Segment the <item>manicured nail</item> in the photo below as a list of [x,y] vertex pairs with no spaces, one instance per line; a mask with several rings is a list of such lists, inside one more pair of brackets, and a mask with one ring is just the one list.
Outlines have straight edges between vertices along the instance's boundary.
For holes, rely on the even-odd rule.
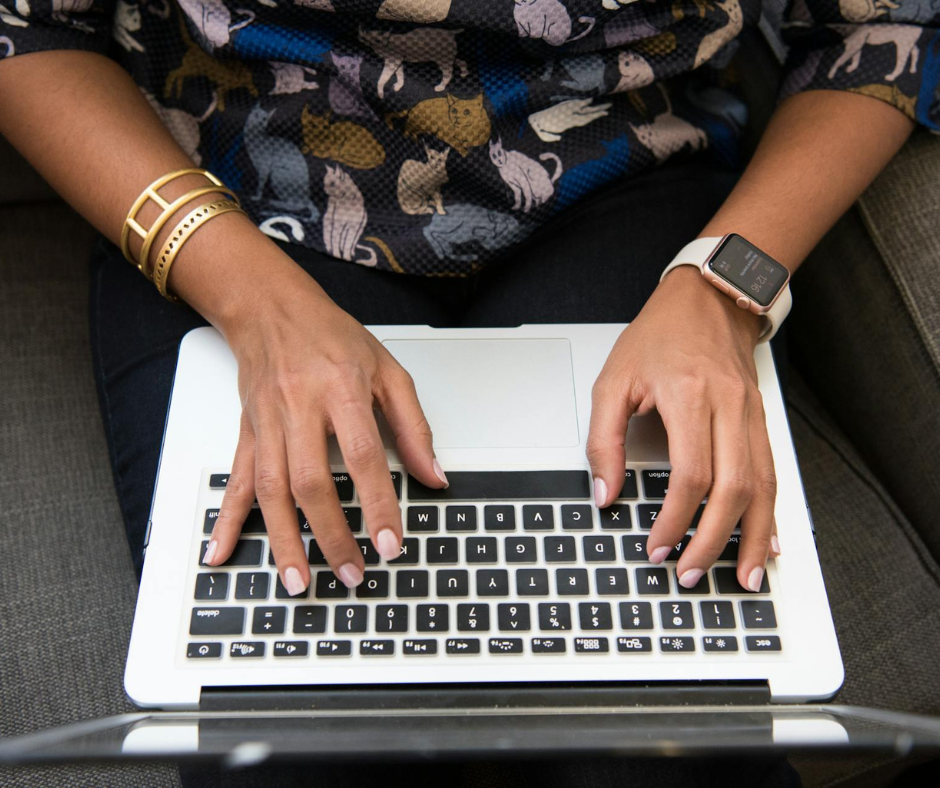
[[211,540],[208,546],[205,554],[203,560],[204,564],[211,564],[212,560],[214,559],[218,549],[218,542],[215,540]]
[[348,563],[343,565],[339,568],[338,575],[340,579],[347,588],[354,588],[361,584],[363,580],[363,575],[356,565]]
[[391,528],[385,528],[380,531],[376,539],[377,549],[381,557],[388,561],[394,560],[400,556],[400,543],[396,534]]
[[781,553],[779,541],[776,535],[772,535],[771,542],[771,551],[776,555],[780,555]]
[[433,461],[433,469],[435,474],[441,481],[445,486],[445,487],[449,486],[449,482],[441,466],[436,458]]
[[748,588],[753,592],[759,592],[761,587],[764,573],[764,568],[757,567],[748,575]]
[[704,570],[696,568],[697,569],[688,570],[681,575],[678,580],[680,585],[686,588],[692,588],[696,586],[704,574]]
[[290,567],[285,570],[284,577],[284,584],[287,591],[290,596],[295,596],[304,592],[306,586],[303,581],[299,570],[293,567]]
[[654,564],[659,564],[663,562],[672,550],[672,548],[668,546],[661,546],[653,551],[650,555],[650,562]]
[[607,496],[607,486],[603,479],[599,478],[595,478],[594,483],[594,491],[595,503],[598,508],[602,508],[606,502]]

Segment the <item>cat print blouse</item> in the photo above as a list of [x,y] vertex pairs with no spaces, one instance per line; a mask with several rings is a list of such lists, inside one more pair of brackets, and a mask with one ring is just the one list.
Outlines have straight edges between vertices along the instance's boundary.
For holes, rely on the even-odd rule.
[[[250,216],[267,234],[352,262],[398,272],[432,275],[468,275],[607,182],[700,150],[734,167],[737,137],[748,115],[735,90],[734,68],[727,68],[742,30],[760,20],[762,0],[0,0],[0,57],[53,49],[85,49],[106,53],[123,64],[182,148],[239,194]],[[789,0],[782,33],[789,50],[783,96],[811,89],[849,90],[883,100],[930,129],[940,130],[940,0]]]

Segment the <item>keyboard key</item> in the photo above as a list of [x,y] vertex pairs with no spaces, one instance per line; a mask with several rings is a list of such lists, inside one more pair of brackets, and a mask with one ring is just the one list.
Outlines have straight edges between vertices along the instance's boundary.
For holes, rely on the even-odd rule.
[[316,653],[318,657],[344,657],[351,656],[352,650],[352,646],[351,641],[345,640],[318,640],[316,647]]
[[244,630],[246,611],[244,607],[223,607],[219,608],[197,607],[192,610],[189,635],[241,635]]
[[293,634],[323,633],[326,631],[328,607],[323,605],[302,605],[294,607]]
[[604,637],[576,637],[574,640],[575,653],[607,653],[609,650],[608,638]]
[[622,596],[629,594],[629,586],[627,570],[623,568],[607,569],[598,568],[595,572],[595,579],[597,594],[603,596]]
[[583,553],[585,562],[603,562],[607,563],[616,561],[615,542],[613,536],[584,536],[582,542]]
[[[298,508],[297,511],[298,521],[301,533],[308,535],[312,533],[312,529],[308,520],[300,508]],[[243,531],[244,534],[244,528]]]
[[523,642],[521,638],[491,638],[488,643],[489,647],[489,653],[498,655],[509,654],[523,654]]
[[574,569],[556,569],[556,581],[557,593],[562,596],[583,596],[589,593],[587,569],[578,568]]
[[193,642],[187,644],[187,650],[186,657],[192,659],[210,659],[221,658],[222,652],[222,644],[218,642]]
[[[716,589],[719,594],[732,594],[753,596],[755,592],[753,592],[743,587],[738,583],[736,575],[737,570],[736,567],[717,567],[713,569]],[[765,571],[760,590],[758,593],[765,594],[770,592],[769,582]]]
[[399,556],[387,563],[394,565],[415,565],[419,563],[420,559],[420,554],[419,539],[406,537],[402,539],[400,552]]
[[304,657],[308,656],[308,643],[305,641],[275,641],[273,649],[273,654],[275,658]]
[[458,538],[447,537],[445,538],[429,538],[426,542],[426,559],[429,564],[455,564],[459,561]]
[[589,500],[592,495],[587,471],[551,470],[547,471],[448,471],[449,486],[444,489],[428,488],[409,475],[408,480],[408,495],[410,500],[418,501],[559,500]]
[[651,638],[647,637],[627,636],[619,636],[616,640],[618,652],[623,653],[646,653],[651,652],[652,648]]
[[501,631],[529,631],[531,627],[529,605],[525,603],[502,603],[497,606],[497,614],[498,626]]
[[477,596],[507,596],[509,592],[509,583],[507,570],[497,569],[493,570],[485,569],[481,569],[476,571]]
[[429,573],[424,570],[399,570],[396,575],[396,593],[399,598],[427,598],[429,590]]
[[779,636],[765,635],[758,636],[747,636],[745,639],[746,650],[749,652],[777,652],[781,651],[781,642]]
[[359,653],[363,656],[390,656],[394,655],[395,649],[395,644],[394,640],[362,640],[360,643]]
[[203,534],[210,534],[214,527],[215,521],[217,520],[220,510],[216,508],[217,509],[207,509],[205,515],[204,519]]
[[609,603],[603,602],[579,603],[579,617],[582,630],[608,630],[612,629],[612,624],[611,611]]
[[231,644],[229,653],[232,658],[259,658],[264,656],[265,652],[265,643],[260,641],[248,642],[240,642],[236,641]]
[[554,530],[554,522],[553,507],[549,504],[530,504],[522,506],[523,518],[523,528],[528,531],[547,530]]
[[257,607],[253,609],[252,628],[252,634],[260,635],[279,634],[283,634],[285,630],[287,609],[284,607]]
[[733,603],[729,601],[707,601],[700,602],[700,613],[702,621],[702,627],[705,629],[735,629],[735,619]]
[[469,574],[467,570],[439,570],[436,574],[436,589],[438,597],[465,597],[469,595]]
[[222,474],[210,474],[209,485],[210,489],[217,490],[223,490],[226,488],[230,474],[226,473]]
[[732,636],[707,636],[702,639],[703,651],[707,653],[728,652],[738,652],[738,645],[736,637]]
[[538,605],[539,627],[542,631],[563,630],[571,630],[571,618],[570,605],[567,603],[541,603]]
[[721,561],[737,561],[739,553],[740,541],[741,537],[737,534],[732,534],[729,538],[728,542],[722,551],[718,559]]
[[511,531],[515,530],[515,508],[511,505],[488,505],[484,507],[484,527],[486,531]]
[[334,620],[334,631],[336,634],[359,633],[367,632],[368,626],[368,607],[365,605],[345,605],[335,607]]
[[479,631],[484,632],[490,630],[489,605],[485,604],[474,603],[472,604],[457,604],[457,629],[462,632],[471,631]]
[[561,654],[566,653],[566,642],[564,638],[532,638],[531,642],[532,654]]
[[258,508],[251,508],[248,513],[241,529],[241,534],[262,534],[266,533],[266,527],[261,510]]
[[710,593],[711,589],[707,571],[694,586],[688,589],[678,583],[678,575],[674,572],[675,587],[680,595],[704,595]]
[[647,499],[662,499],[666,496],[670,474],[670,470],[642,470],[644,494]]
[[449,610],[447,604],[434,604],[418,605],[416,611],[416,627],[418,632],[447,632],[449,629]]
[[[344,507],[343,511],[348,527],[352,533],[360,533],[362,530],[362,513],[360,508],[354,508]],[[302,523],[301,530],[305,530]]]
[[437,506],[409,506],[407,509],[407,530],[409,533],[430,532],[437,532],[439,529],[439,511]]
[[636,582],[637,592],[641,595],[664,595],[669,593],[669,577],[667,568],[656,567],[658,568],[636,569]]
[[625,630],[649,630],[653,629],[653,621],[652,608],[650,602],[621,602],[619,608],[621,623],[621,628]]
[[337,494],[341,502],[349,502],[353,500],[354,488],[353,481],[349,475],[345,473],[333,473],[333,480],[336,487]]
[[357,538],[356,542],[363,556],[364,562],[366,566],[372,565],[376,565],[380,562],[381,558],[377,551],[372,543],[371,539],[365,538]]
[[377,632],[381,633],[392,632],[408,632],[408,606],[401,604],[395,604],[393,605],[378,605],[375,613],[376,621],[375,627]]
[[348,588],[338,579],[332,571],[320,571],[316,573],[315,586],[315,596],[319,599],[344,599],[348,598],[349,592]]
[[695,650],[694,638],[686,636],[665,636],[659,638],[660,651],[663,653],[693,653]]
[[637,506],[637,512],[639,528],[643,530],[651,530],[662,508],[662,504],[642,504]]
[[360,599],[364,599],[387,598],[389,594],[389,573],[386,571],[365,571],[363,581],[356,589],[356,596]]
[[466,561],[471,564],[482,563],[496,563],[498,559],[497,550],[497,539],[494,537],[468,537],[466,540]]
[[614,504],[606,508],[599,510],[601,528],[604,530],[628,530],[632,528],[631,514],[629,505],[621,504]]
[[447,506],[445,510],[445,516],[446,530],[449,532],[472,532],[477,530],[477,511],[475,506]]
[[768,600],[749,600],[740,602],[742,623],[745,629],[775,629],[777,625],[773,603]]
[[423,639],[421,640],[404,640],[402,649],[403,654],[411,656],[425,656],[437,654],[437,641],[433,639]]
[[516,571],[516,591],[519,596],[547,596],[549,593],[549,588],[548,573],[546,569],[520,569]]
[[666,558],[665,561],[670,562],[677,562],[685,548],[687,547],[690,542],[691,537],[685,536],[680,542],[676,544]]
[[224,600],[228,597],[229,577],[229,573],[198,573],[196,580],[194,598],[197,600]]
[[403,476],[401,471],[391,471],[390,474],[391,478],[398,500],[400,501],[402,497],[402,490]]
[[565,530],[591,530],[593,527],[593,506],[582,504],[561,505],[562,527]]
[[662,629],[690,629],[694,627],[692,605],[690,602],[660,602],[660,613]]
[[[222,566],[228,567],[233,566],[260,566],[263,558],[263,541],[258,539],[238,540],[232,554]],[[204,539],[201,546],[199,564],[205,567],[204,557],[209,541]]]
[[311,566],[328,566],[328,562],[319,546],[315,541],[311,540],[309,544],[308,553],[308,561]]
[[535,563],[537,559],[536,546],[536,541],[535,537],[507,537],[504,543],[505,556],[507,563]]
[[549,536],[543,538],[543,548],[546,562],[551,563],[567,563],[576,561],[576,549],[574,536]]
[[622,545],[624,560],[626,562],[640,562],[645,563],[649,561],[647,550],[648,535],[626,536],[622,536]]
[[479,639],[473,638],[452,638],[446,640],[445,647],[447,654],[459,655],[466,654],[480,654],[480,644]]
[[305,588],[302,592],[294,596],[291,595],[283,584],[279,576],[276,576],[276,582],[275,599],[294,599],[299,600],[308,598],[310,593],[310,587]]
[[636,499],[638,496],[637,475],[635,470],[629,469],[625,469],[625,473],[624,482],[620,493],[617,499]]

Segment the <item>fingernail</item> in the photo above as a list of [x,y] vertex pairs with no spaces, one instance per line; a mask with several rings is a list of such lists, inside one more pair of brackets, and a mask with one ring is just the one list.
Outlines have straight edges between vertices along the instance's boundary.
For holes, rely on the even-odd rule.
[[764,568],[757,567],[748,575],[748,588],[753,592],[759,592],[761,587],[764,573]]
[[780,555],[781,551],[780,548],[779,541],[776,535],[772,535],[771,542],[771,551],[776,555]]
[[208,546],[205,554],[203,560],[204,564],[211,564],[212,560],[214,559],[218,549],[218,542],[215,540],[211,540]]
[[688,570],[681,575],[678,580],[680,585],[686,588],[692,588],[696,586],[704,574],[704,570],[696,568],[697,569]]
[[599,478],[595,478],[594,483],[594,491],[595,503],[598,508],[602,508],[606,502],[607,496],[607,486],[603,479]]
[[659,564],[663,562],[672,550],[672,548],[668,546],[662,546],[655,549],[650,555],[650,562],[654,564]]
[[285,570],[284,577],[284,585],[289,595],[294,596],[302,593],[306,588],[299,570],[293,567],[290,567]]
[[449,482],[441,466],[436,458],[434,458],[433,463],[433,469],[435,474],[441,481],[445,486],[445,487],[449,486]]
[[338,576],[347,588],[354,588],[361,584],[363,580],[363,575],[356,565],[348,563],[341,566],[338,572]]
[[377,549],[381,557],[387,561],[394,560],[400,556],[400,543],[398,538],[394,531],[390,528],[385,528],[380,531],[376,539]]

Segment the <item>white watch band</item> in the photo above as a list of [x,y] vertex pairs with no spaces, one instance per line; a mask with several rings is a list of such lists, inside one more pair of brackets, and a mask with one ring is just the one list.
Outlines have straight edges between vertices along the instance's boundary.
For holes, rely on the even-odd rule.
[[[706,262],[724,238],[718,237],[703,237],[695,240],[685,245],[662,273],[660,281],[675,268],[682,265],[692,265],[702,270]],[[768,341],[773,337],[788,314],[792,305],[792,298],[788,282],[769,310],[763,314],[764,324],[758,342],[764,342]]]

